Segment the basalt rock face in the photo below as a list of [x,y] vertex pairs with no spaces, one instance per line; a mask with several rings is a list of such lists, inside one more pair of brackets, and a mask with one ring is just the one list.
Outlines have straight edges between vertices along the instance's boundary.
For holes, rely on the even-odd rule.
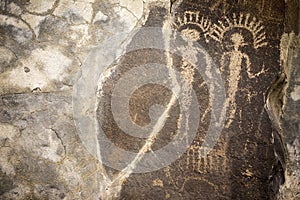
[[283,86],[283,90],[275,92],[275,99],[282,99],[282,109],[279,109],[277,117],[280,122],[287,152],[287,167],[285,179],[286,179],[285,184],[281,187],[279,197],[278,199],[295,199],[299,198],[299,193],[300,189],[299,184],[300,180],[299,173],[299,123],[299,76],[299,64],[300,60],[299,53],[299,34],[300,28],[299,24],[300,8],[299,10],[300,4],[298,1],[287,1],[286,12],[285,33],[282,38],[281,43],[281,59],[284,70],[285,83]]
[[232,1],[196,1],[192,0],[164,2],[156,1],[101,1],[95,0],[66,1],[62,0],[48,1],[6,1],[1,1],[0,26],[0,151],[0,199],[277,199],[294,199],[299,198],[299,81],[299,2],[278,0]]
[[[220,69],[226,90],[227,98],[225,104],[227,112],[224,128],[212,151],[202,157],[200,153],[206,149],[201,147],[205,137],[205,133],[208,129],[213,109],[202,110],[201,120],[197,131],[197,135],[188,149],[178,160],[171,165],[158,171],[146,174],[130,176],[125,183],[121,195],[128,198],[149,199],[155,198],[220,199],[274,199],[279,187],[284,181],[285,160],[284,155],[284,148],[280,136],[267,113],[265,105],[268,88],[277,80],[282,69],[280,65],[280,36],[283,32],[284,2],[277,1],[260,4],[256,2],[221,2],[203,1],[201,4],[195,1],[184,1],[173,5],[171,13],[175,29],[183,34],[186,39],[194,41],[202,46]],[[201,90],[201,84],[191,80],[194,90]],[[199,98],[209,98],[209,94],[201,92]],[[141,185],[140,193],[135,192],[134,185]],[[195,67],[191,67],[192,74],[196,71]],[[151,185],[156,187],[148,192]],[[207,106],[203,100],[200,105]],[[197,74],[191,76],[197,80]],[[182,63],[181,68],[187,70]],[[187,48],[187,53],[192,54]]]

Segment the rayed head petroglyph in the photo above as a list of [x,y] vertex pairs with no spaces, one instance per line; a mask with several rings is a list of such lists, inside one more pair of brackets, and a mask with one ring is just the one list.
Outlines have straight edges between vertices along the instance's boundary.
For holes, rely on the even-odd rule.
[[[210,36],[212,39],[218,42],[223,46],[231,47],[230,50],[225,50],[221,57],[220,67],[222,71],[228,71],[228,78],[227,76],[228,83],[227,94],[226,107],[228,108],[229,114],[227,122],[225,126],[227,128],[230,126],[234,119],[238,108],[236,101],[236,94],[238,90],[238,85],[241,79],[241,74],[243,69],[246,70],[249,79],[255,78],[261,74],[265,70],[262,68],[260,72],[256,73],[251,73],[251,59],[248,54],[240,48],[246,46],[252,47],[256,50],[263,47],[267,45],[266,37],[266,33],[263,25],[261,21],[257,20],[257,18],[249,16],[251,14],[240,14],[238,15],[234,13],[232,17],[233,18],[225,17],[223,21],[219,20],[218,23],[213,25]],[[229,45],[225,42],[229,40],[233,44]],[[252,38],[246,37],[246,33],[252,36],[250,37]]]
[[212,24],[211,21],[203,16],[201,16],[199,11],[187,11],[181,16],[177,17],[177,20],[175,25],[185,38],[189,40],[196,41],[200,39],[202,33],[206,40],[208,35]]
[[[210,37],[216,41],[223,43],[224,38],[225,34],[229,31],[231,31],[236,28],[237,29],[243,29],[248,31],[251,33],[253,40],[253,45],[254,49],[258,49],[259,48],[267,45],[266,38],[266,34],[262,22],[256,19],[258,18],[255,17],[251,18],[250,14],[246,14],[246,15],[242,14],[238,15],[234,13],[232,19],[225,17],[223,21],[219,20],[218,23],[213,25],[211,31]],[[238,38],[234,38],[235,42]],[[239,38],[241,39],[240,35]]]

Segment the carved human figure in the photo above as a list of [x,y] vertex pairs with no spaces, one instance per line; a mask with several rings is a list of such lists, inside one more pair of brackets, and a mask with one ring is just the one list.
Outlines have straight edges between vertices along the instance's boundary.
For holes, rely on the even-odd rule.
[[[225,21],[218,21],[218,23],[214,24],[212,31],[209,35],[212,39],[218,42],[223,46],[226,33],[236,30],[230,35],[230,41],[232,42],[232,46],[230,47],[231,51],[226,51],[222,54],[220,66],[221,70],[226,74],[225,69],[228,73],[228,83],[226,104],[227,110],[229,114],[228,119],[225,125],[226,129],[231,125],[235,117],[237,110],[236,96],[238,91],[238,85],[241,79],[242,75],[242,69],[246,69],[245,70],[249,79],[252,79],[257,77],[265,71],[263,66],[258,72],[254,73],[251,64],[251,60],[247,54],[243,52],[241,48],[245,46],[252,46],[255,51],[259,48],[267,45],[265,32],[264,27],[261,21],[257,20],[255,17],[251,18],[250,14],[240,14],[238,15],[234,13],[232,18],[225,17]],[[251,34],[253,41],[245,44],[245,37],[241,34],[242,32],[241,30],[245,31]],[[251,96],[250,92],[247,96]]]
[[228,71],[229,69],[228,86],[228,92],[226,102],[226,106],[229,111],[229,117],[227,122],[226,123],[226,128],[228,128],[231,124],[234,119],[236,111],[237,111],[237,105],[235,100],[239,82],[241,77],[240,75],[241,73],[243,60],[245,60],[246,68],[249,69],[251,64],[248,55],[240,51],[240,47],[245,46],[244,39],[242,35],[238,33],[234,33],[230,38],[233,43],[233,50],[231,51],[226,52],[222,55],[221,62],[221,70],[224,70],[225,66],[225,60],[229,58],[229,64]]
[[225,125],[226,129],[230,126],[234,119],[237,111],[236,96],[236,94],[238,90],[238,85],[241,78],[241,76],[242,68],[245,67],[249,80],[258,76],[265,71],[263,67],[259,72],[255,73],[254,74],[251,70],[251,63],[248,55],[244,53],[240,50],[240,48],[248,44],[244,42],[244,36],[239,33],[233,33],[230,39],[232,41],[233,45],[233,50],[231,51],[224,52],[221,59],[221,69],[223,72],[226,66],[226,60],[230,61],[229,62],[228,71],[229,71],[228,84],[226,104],[227,110],[228,108],[229,115],[228,119]]

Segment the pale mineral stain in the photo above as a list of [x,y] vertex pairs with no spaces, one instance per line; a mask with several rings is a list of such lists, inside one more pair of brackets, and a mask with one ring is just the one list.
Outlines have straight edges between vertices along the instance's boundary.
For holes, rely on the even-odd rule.
[[6,140],[8,139],[9,141],[13,141],[16,135],[17,136],[19,134],[19,130],[15,127],[11,125],[7,124],[2,124],[1,122],[0,127],[0,143],[2,140]]
[[125,30],[131,30],[135,27],[138,20],[136,16],[129,10],[127,8],[121,7],[115,7],[114,10],[114,12],[118,14],[120,18],[120,22]]
[[54,162],[58,162],[61,161],[64,155],[64,152],[61,156],[59,151],[62,146],[61,142],[57,137],[55,132],[51,130],[47,129],[49,130],[46,130],[48,137],[48,145],[44,147],[42,147],[41,156],[46,159],[48,159]]
[[[54,15],[62,17],[67,17],[70,21],[71,22],[76,24],[85,23],[90,23],[92,19],[93,14],[93,10],[92,5],[94,2],[93,0],[87,0],[89,1],[81,0],[73,1],[65,0],[61,0],[59,6],[55,9],[54,14]],[[76,15],[78,19],[75,20],[77,21],[73,21],[73,15]]]
[[296,101],[300,100],[300,86],[295,86],[294,90],[295,91],[291,92],[291,98],[295,101]]
[[26,6],[26,10],[30,11],[28,12],[41,13],[46,12],[53,7],[55,0],[30,0],[30,4],[29,2]]
[[90,39],[91,39],[91,35],[89,33],[89,29],[88,25],[84,24],[79,24],[81,25],[71,26],[70,29],[70,33],[69,38],[70,40],[75,42],[77,48],[85,47],[87,46]]
[[144,4],[142,0],[120,0],[120,6],[123,7],[127,8],[127,10],[131,12],[137,19],[141,18],[143,13],[143,4]]
[[95,16],[93,20],[93,23],[95,23],[99,21],[101,22],[101,21],[105,22],[109,17],[101,12],[102,11],[98,11]]
[[[25,88],[23,89],[29,88],[32,90],[38,87],[42,90],[45,89],[52,84],[52,81],[62,81],[65,75],[65,70],[72,64],[72,60],[66,56],[56,47],[49,46],[44,49],[37,49],[33,50],[31,55],[27,58],[21,61],[21,64],[16,68],[6,74],[8,78],[0,82],[6,82],[7,80],[9,85],[14,85],[20,88]],[[24,73],[24,67],[28,67],[30,69],[30,73]]]

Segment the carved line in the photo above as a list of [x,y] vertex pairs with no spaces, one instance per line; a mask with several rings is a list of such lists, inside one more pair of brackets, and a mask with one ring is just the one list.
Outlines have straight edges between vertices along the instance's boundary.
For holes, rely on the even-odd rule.
[[[250,14],[245,14],[247,15],[241,14],[237,15],[236,13],[233,13],[233,17],[234,18],[230,19],[226,16],[224,17],[224,21],[219,20],[217,24],[213,24],[210,20],[201,16],[199,11],[185,11],[183,16],[179,16],[177,19],[178,25],[176,25],[178,29],[184,26],[190,24],[199,27],[204,34],[205,39],[207,39],[207,36],[221,43],[224,38],[224,34],[234,28],[242,28],[248,30],[252,34],[253,38],[253,45],[255,49],[262,47],[267,45],[266,37],[265,28],[260,20],[255,17],[251,17]],[[194,30],[186,33],[190,34],[195,34],[194,32],[198,30]],[[208,40],[205,41],[208,42]]]
[[194,25],[201,29],[202,32],[206,34],[203,35],[206,37],[209,33],[212,24],[211,21],[206,18],[205,18],[202,16],[200,16],[200,12],[198,11],[185,11],[183,17],[178,17],[177,20],[179,24],[177,27],[179,28],[185,25]]
[[[206,153],[211,150],[204,147],[202,147],[197,143],[195,144],[194,144],[188,149],[186,159],[186,169],[188,170],[192,170],[197,172],[204,173],[208,171],[217,170],[213,166],[213,162],[217,162],[214,166],[218,166],[220,165],[224,166],[226,161],[224,160],[226,159],[222,160],[221,161],[222,157],[215,156],[207,154]],[[206,156],[202,156],[202,155],[207,155]]]
[[225,22],[223,22],[219,20],[217,25],[215,23],[211,31],[211,35],[210,36],[215,40],[219,42],[222,42],[225,33],[233,29],[234,28],[243,28],[247,30],[252,34],[254,42],[253,43],[255,49],[262,47],[267,45],[266,38],[266,34],[264,30],[264,26],[263,26],[261,21],[257,20],[256,17],[250,18],[250,14],[245,14],[247,15],[240,14],[238,17],[234,12],[233,17],[232,21],[227,17],[225,17]]

